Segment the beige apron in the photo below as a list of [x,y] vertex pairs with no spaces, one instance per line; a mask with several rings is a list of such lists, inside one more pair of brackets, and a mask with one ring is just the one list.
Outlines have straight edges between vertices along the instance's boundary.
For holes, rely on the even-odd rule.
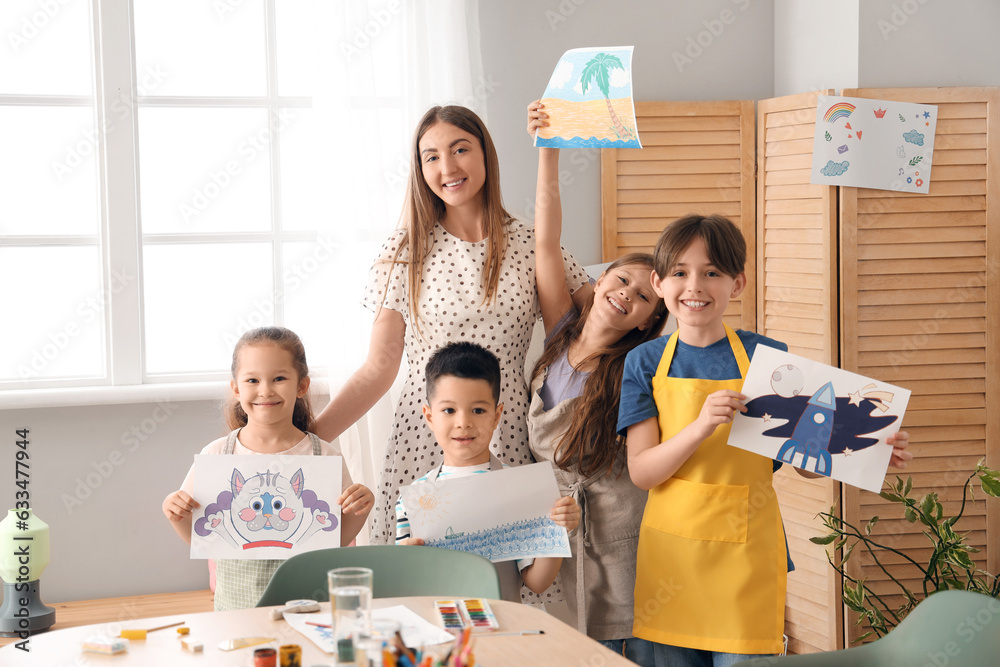
[[[750,654],[781,653],[783,643],[784,608],[787,574],[787,559],[780,516],[772,482],[772,460],[728,445],[729,424],[718,427],[672,477],[650,491],[642,523],[637,559],[635,636],[665,644],[720,652]],[[651,383],[658,412],[661,443],[698,418],[707,395],[722,389],[741,390],[743,379],[716,381],[668,377],[668,372],[678,340],[675,332],[668,343]],[[726,334],[744,379],[750,363],[739,337],[727,325]]]
[[[578,629],[596,640],[611,640],[632,637],[633,590],[635,578],[635,557],[642,514],[648,493],[631,483],[623,452],[609,475],[600,474],[587,478],[574,471],[562,470],[553,464],[561,495],[573,495],[581,511],[580,524],[573,538],[572,550],[575,556],[563,560],[559,576],[571,613],[576,617]],[[529,447],[537,461],[552,461],[559,441],[570,424],[577,399],[567,399],[545,412],[539,392],[545,377],[540,377],[532,383],[528,417]]]

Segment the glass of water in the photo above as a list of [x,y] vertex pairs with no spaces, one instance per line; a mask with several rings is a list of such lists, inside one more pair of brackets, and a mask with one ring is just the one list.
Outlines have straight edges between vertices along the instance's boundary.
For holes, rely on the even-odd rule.
[[328,575],[329,593],[332,612],[332,623],[335,639],[369,633],[371,624],[371,606],[373,573],[371,569],[358,567],[345,567],[329,570]]

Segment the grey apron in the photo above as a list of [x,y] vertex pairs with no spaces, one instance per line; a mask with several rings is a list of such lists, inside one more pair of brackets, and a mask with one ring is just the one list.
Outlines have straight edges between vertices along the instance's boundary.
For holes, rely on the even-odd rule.
[[[573,495],[581,511],[581,522],[573,538],[573,557],[563,560],[559,575],[571,613],[576,616],[578,630],[599,641],[632,637],[636,555],[640,525],[648,493],[633,484],[627,470],[626,458],[622,453],[610,474],[600,474],[587,478],[575,471],[561,469],[552,463],[561,495]],[[528,417],[529,445],[536,461],[553,461],[556,447],[570,425],[577,399],[567,399],[546,412],[538,392],[545,378],[540,376],[532,384]]]

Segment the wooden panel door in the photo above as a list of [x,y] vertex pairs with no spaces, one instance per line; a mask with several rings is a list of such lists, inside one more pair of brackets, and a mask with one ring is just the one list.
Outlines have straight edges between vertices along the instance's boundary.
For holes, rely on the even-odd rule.
[[[842,368],[907,387],[913,391],[903,426],[911,435],[911,449],[916,456],[902,476],[912,475],[915,495],[939,492],[947,516],[958,512],[964,482],[980,457],[986,456],[992,467],[1000,466],[1000,419],[995,408],[1000,396],[998,357],[1000,330],[1000,88],[846,89],[842,95],[939,105],[929,194],[907,194],[875,189],[841,188],[842,264]],[[918,526],[905,521],[898,510],[874,494],[845,486],[843,517],[852,524],[861,525],[874,515],[881,516],[874,535],[916,560],[925,563],[930,549]],[[979,566],[995,573],[1000,568],[1000,506],[978,499],[954,529],[968,533],[971,544],[982,551],[972,556]],[[849,575],[872,582],[877,592],[892,592],[892,584],[869,558],[851,558]],[[891,572],[915,592],[922,590],[916,569],[890,556]],[[849,641],[863,631],[849,622]],[[889,596],[890,607],[902,598]]]
[[[757,278],[758,332],[786,343],[792,353],[832,365],[838,365],[837,212],[836,187],[810,184],[812,152],[817,96],[831,90],[763,100],[758,103],[757,188]],[[825,532],[816,514],[830,509],[839,499],[840,484],[827,479],[811,480],[803,478],[787,465],[774,477],[789,547],[796,570],[789,575],[786,608],[786,629],[791,653],[807,653],[837,649],[842,635],[842,622],[839,578],[828,563],[825,550],[808,540]]]
[[644,149],[602,149],[602,261],[611,261],[628,252],[651,252],[662,229],[670,222],[689,213],[723,214],[741,227],[748,243],[747,286],[741,298],[731,301],[725,320],[732,327],[753,330],[755,326],[755,262],[754,110],[752,101],[724,101],[720,102],[636,102],[635,107],[637,124]]

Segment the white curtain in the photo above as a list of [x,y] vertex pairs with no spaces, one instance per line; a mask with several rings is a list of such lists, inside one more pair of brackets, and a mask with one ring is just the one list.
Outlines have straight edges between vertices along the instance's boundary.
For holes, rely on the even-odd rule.
[[[313,99],[317,138],[316,189],[332,193],[328,202],[331,233],[351,248],[355,262],[344,268],[344,279],[328,289],[348,292],[356,303],[361,300],[368,269],[383,241],[398,223],[409,166],[409,146],[416,123],[428,108],[437,104],[464,104],[485,118],[484,80],[479,41],[478,0],[316,0],[316,94]],[[376,489],[401,381],[406,371],[405,360],[395,387],[366,416],[340,437],[340,445],[354,480]],[[342,351],[330,372],[330,394],[335,394],[347,376],[357,368],[366,353],[372,314],[359,306],[342,318],[344,331],[331,332],[330,341]],[[367,543],[366,532],[358,537],[358,543]]]

